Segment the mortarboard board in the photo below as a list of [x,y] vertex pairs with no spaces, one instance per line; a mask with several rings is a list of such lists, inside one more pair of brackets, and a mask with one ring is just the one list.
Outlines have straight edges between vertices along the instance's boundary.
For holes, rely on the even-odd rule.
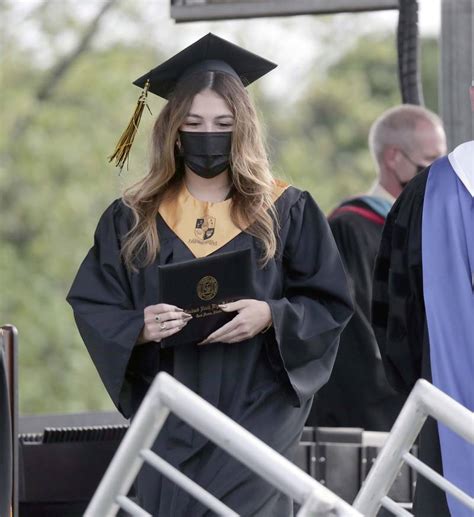
[[239,79],[245,87],[255,81],[276,67],[278,65],[210,33],[134,81],[135,85],[143,88],[136,109],[128,126],[122,135],[109,161],[116,160],[116,166],[122,168],[127,160],[146,102],[147,93],[151,92],[167,100],[180,80],[188,75],[202,71],[216,71],[229,74]]
[[210,33],[139,78],[132,83],[143,88],[148,80],[150,83],[149,88],[150,92],[167,99],[180,79],[192,73],[203,71],[217,71],[230,74],[237,78],[246,86],[258,79],[276,67],[277,65],[245,49],[214,35]]

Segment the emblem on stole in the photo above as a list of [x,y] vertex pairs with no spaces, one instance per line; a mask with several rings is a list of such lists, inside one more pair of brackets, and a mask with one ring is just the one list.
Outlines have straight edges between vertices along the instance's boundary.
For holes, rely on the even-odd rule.
[[209,216],[205,216],[202,218],[198,218],[196,221],[195,230],[194,232],[197,238],[201,240],[207,240],[211,238],[214,234],[215,230],[215,225],[216,221],[215,217]]
[[197,288],[197,292],[198,296],[201,300],[208,301],[213,299],[217,295],[218,289],[218,283],[216,279],[212,276],[205,276],[198,281]]

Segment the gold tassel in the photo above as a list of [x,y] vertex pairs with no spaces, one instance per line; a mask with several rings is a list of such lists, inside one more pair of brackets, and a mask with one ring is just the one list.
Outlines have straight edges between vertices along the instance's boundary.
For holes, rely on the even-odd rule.
[[151,115],[151,111],[146,101],[150,83],[148,79],[138,100],[137,105],[130,121],[127,127],[122,134],[117,144],[113,153],[109,158],[109,162],[115,160],[115,166],[120,168],[121,171],[126,161],[128,166],[128,158],[143,112],[145,106],[146,106]]

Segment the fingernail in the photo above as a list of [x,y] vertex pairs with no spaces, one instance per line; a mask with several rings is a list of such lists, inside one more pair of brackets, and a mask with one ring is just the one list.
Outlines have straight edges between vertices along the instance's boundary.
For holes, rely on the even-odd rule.
[[193,316],[191,314],[185,313],[183,314],[183,318],[186,318],[191,319]]
[[227,304],[219,304],[217,305],[221,308],[226,308],[227,306]]
[[182,309],[177,307],[176,310],[180,312],[184,312],[184,309]]

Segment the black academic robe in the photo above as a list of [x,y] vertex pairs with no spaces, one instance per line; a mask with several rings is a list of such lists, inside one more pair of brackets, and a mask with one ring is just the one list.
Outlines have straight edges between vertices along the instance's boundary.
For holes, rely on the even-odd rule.
[[307,425],[337,427],[358,427],[373,431],[389,431],[398,415],[406,397],[397,393],[388,383],[374,333],[371,324],[372,279],[374,265],[382,234],[384,219],[359,197],[345,203],[329,217],[329,223],[342,258],[349,281],[355,312],[341,336],[339,348],[332,374],[328,382],[316,395]]
[[[422,216],[424,196],[429,170],[427,169],[408,184],[388,215],[383,232],[382,239],[374,270],[373,305],[372,321],[387,375],[389,381],[396,390],[407,397],[418,378],[424,378],[432,383],[429,341],[423,295],[422,250],[421,232],[422,228]],[[414,513],[418,517],[450,516],[445,494],[419,475],[414,502]],[[429,417],[419,436],[419,455],[420,459],[442,474],[442,466],[437,425],[435,420]]]
[[[352,313],[351,302],[341,261],[325,218],[309,194],[289,186],[275,203],[280,223],[278,254],[263,269],[256,266],[253,275],[256,298],[269,302],[273,320],[273,329],[241,343],[179,346],[166,353],[157,342],[134,346],[143,326],[143,308],[158,303],[157,265],[193,259],[191,252],[158,215],[157,220],[161,249],[156,262],[133,273],[126,270],[120,258],[120,240],[130,227],[131,217],[129,211],[120,200],[115,201],[102,216],[96,232],[94,245],[81,266],[68,297],[73,309],[78,328],[112,400],[124,415],[132,418],[155,375],[163,369],[286,457],[291,459],[300,437],[315,392],[328,380],[337,350],[340,333]],[[287,516],[293,514],[291,501],[171,414],[152,449],[243,516]],[[208,510],[149,467],[144,466],[137,480],[136,487],[140,504],[153,515],[169,517],[210,515]],[[260,244],[246,232],[241,232],[216,253],[252,247],[258,257]]]

